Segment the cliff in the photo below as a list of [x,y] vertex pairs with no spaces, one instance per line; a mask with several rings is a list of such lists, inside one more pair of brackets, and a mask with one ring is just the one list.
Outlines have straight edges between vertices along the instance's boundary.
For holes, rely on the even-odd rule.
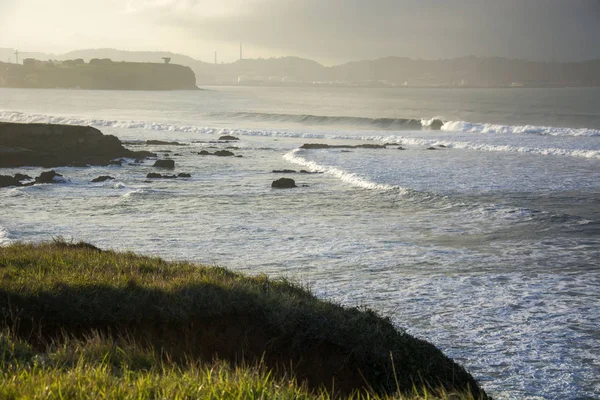
[[85,63],[81,60],[71,60],[60,63],[56,62],[46,62],[30,59],[26,59],[23,65],[0,63],[0,87],[49,88],[69,88],[115,90],[192,90],[196,89],[196,78],[194,72],[188,67],[174,64],[154,63],[116,62],[106,59],[98,59]]

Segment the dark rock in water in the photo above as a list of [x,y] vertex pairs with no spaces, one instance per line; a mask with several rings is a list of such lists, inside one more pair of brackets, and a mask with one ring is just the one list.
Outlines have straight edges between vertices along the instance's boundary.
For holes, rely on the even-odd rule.
[[161,159],[163,160],[158,160],[154,163],[154,167],[171,169],[175,168],[175,161],[170,159]]
[[439,147],[437,148],[445,148],[448,146],[441,144],[437,146]]
[[121,166],[124,161],[125,160],[119,159],[121,160],[112,160],[107,164],[110,165],[114,165]]
[[146,177],[146,178],[151,179],[161,179],[159,178],[168,179],[174,179],[178,177],[175,175],[164,175],[157,173],[148,173]]
[[220,150],[213,153],[213,155],[223,157],[234,156],[234,153],[227,150]]
[[53,170],[49,171],[42,172],[38,177],[35,178],[35,182],[44,184],[45,183],[54,183],[58,182],[53,178],[59,177],[63,177],[63,175],[57,173]]
[[299,148],[304,149],[316,149],[339,148],[345,149],[354,148],[359,148],[380,149],[385,149],[387,145],[370,144],[348,145],[331,145],[319,143],[306,143]]
[[428,150],[439,150],[434,147],[429,147],[425,149]]
[[93,183],[103,182],[109,180],[113,180],[116,178],[109,176],[100,176],[90,181]]
[[191,174],[187,173],[179,173],[177,176],[181,178],[191,178]]
[[205,150],[200,151],[198,154],[201,155],[211,155],[213,154]]
[[442,120],[436,119],[428,126],[433,130],[440,130],[444,124],[444,123]]
[[281,170],[273,170],[272,173],[297,173],[297,171],[289,169],[285,169]]
[[241,155],[236,155],[235,158],[243,158],[243,156]]
[[305,170],[300,170],[299,172],[303,174],[321,174],[324,173],[319,171],[313,172]]
[[146,145],[167,145],[180,146],[184,146],[187,144],[183,144],[178,142],[173,142],[157,140],[147,140],[146,143]]
[[239,138],[229,135],[226,135],[219,137],[218,141],[235,141],[240,140]]
[[82,126],[43,124],[27,124],[0,122],[0,168],[11,168],[25,166],[39,166],[46,167],[69,166],[106,165],[113,159],[122,158],[147,158],[154,154],[145,151],[135,152],[124,148],[117,137],[110,135],[104,135],[98,130],[92,127]]
[[330,148],[331,146],[326,144],[316,143],[305,143],[307,144],[304,144],[299,148],[304,149],[321,149]]
[[33,178],[25,174],[22,174],[18,173],[14,175],[14,178],[18,180],[19,181],[30,180],[34,179]]
[[274,188],[293,188],[297,187],[294,180],[289,178],[280,178],[279,180],[273,181],[271,187]]
[[225,147],[225,149],[234,150],[238,150],[239,148],[240,147],[232,146],[227,146],[229,147]]
[[17,179],[14,177],[6,175],[0,175],[0,188],[14,186],[22,186],[21,182]]
[[396,149],[401,150],[406,150],[404,147],[400,146]]

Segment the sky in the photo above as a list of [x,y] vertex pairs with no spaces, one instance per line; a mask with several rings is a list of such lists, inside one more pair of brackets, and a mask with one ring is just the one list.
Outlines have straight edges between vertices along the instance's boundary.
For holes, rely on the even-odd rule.
[[217,50],[219,61],[230,62],[239,59],[239,43],[243,42],[245,58],[295,56],[310,58],[327,65],[390,56],[429,59],[449,58],[472,55],[505,57],[547,61],[575,61],[600,58],[600,0],[0,0],[0,48],[16,48],[23,52],[48,52],[56,54],[78,49],[99,48],[169,51],[185,54],[211,63]]

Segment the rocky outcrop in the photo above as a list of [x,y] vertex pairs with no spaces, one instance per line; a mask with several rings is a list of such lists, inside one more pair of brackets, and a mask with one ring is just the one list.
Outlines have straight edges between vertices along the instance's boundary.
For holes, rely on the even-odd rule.
[[177,175],[165,175],[157,173],[148,173],[146,177],[146,178],[151,179],[167,179],[186,178],[190,178],[192,174],[186,173],[180,173]]
[[114,180],[115,178],[110,176],[106,176],[106,175],[104,176],[100,176],[96,178],[91,181],[93,183],[103,182],[109,180]]
[[[213,153],[211,153],[205,150],[201,150],[201,151],[197,153],[200,155],[208,155],[224,157],[229,157],[234,156],[236,155],[232,152],[227,150],[220,150],[216,151]],[[238,157],[242,157],[240,156],[235,156]]]
[[234,136],[229,135],[226,135],[219,137],[218,141],[236,141],[240,140],[240,139]]
[[304,149],[318,149],[337,148],[341,148],[345,149],[350,148],[356,149],[355,148],[382,149],[386,149],[386,145],[370,144],[348,145],[333,145],[318,143],[306,143],[299,148]]
[[42,172],[38,177],[36,177],[34,182],[43,184],[48,183],[53,183],[64,182],[63,175],[57,173],[53,170],[49,171]]
[[19,180],[12,176],[4,175],[0,175],[0,188],[6,187],[17,186],[22,186],[21,182]]
[[173,142],[158,140],[147,140],[146,143],[146,145],[165,145],[182,146],[186,146],[186,144],[181,143],[177,142]]
[[271,187],[274,188],[295,188],[297,187],[294,180],[289,178],[280,178],[279,180],[273,181]]
[[161,160],[157,160],[154,164],[153,166],[155,167],[171,169],[175,168],[175,161],[171,159],[163,159]]
[[116,136],[104,135],[97,129],[85,126],[60,125],[48,124],[27,124],[0,122],[0,168],[12,168],[26,166],[39,166],[47,168],[65,166],[107,165],[113,160],[119,158],[146,158],[154,154],[144,151],[136,152],[126,149]]

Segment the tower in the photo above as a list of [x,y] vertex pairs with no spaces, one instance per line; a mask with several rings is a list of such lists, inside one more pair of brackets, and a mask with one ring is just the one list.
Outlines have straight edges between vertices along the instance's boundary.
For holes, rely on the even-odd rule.
[[15,53],[14,53],[16,57],[16,64],[19,64],[19,51],[17,50],[15,50]]

